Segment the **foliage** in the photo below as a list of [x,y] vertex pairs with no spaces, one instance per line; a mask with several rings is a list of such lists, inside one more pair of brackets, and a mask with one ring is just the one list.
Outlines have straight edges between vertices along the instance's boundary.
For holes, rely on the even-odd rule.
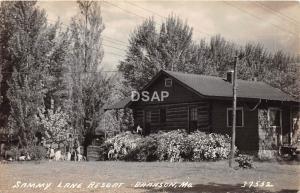
[[239,164],[239,166],[240,168],[249,169],[253,168],[253,160],[249,155],[241,154],[234,160]]
[[43,106],[43,101],[46,91],[44,86],[47,81],[48,70],[48,66],[51,65],[50,59],[53,51],[52,47],[54,43],[57,26],[48,26],[46,20],[46,15],[44,11],[35,6],[36,2],[6,2],[1,4],[1,9],[0,20],[3,27],[0,34],[7,34],[6,39],[1,42],[2,53],[1,58],[6,74],[3,80],[7,82],[4,89],[4,100],[10,110],[9,122],[9,126],[19,137],[19,142],[21,146],[25,146],[30,145],[34,136],[35,128],[37,128],[37,124],[35,121],[35,116],[38,108]]
[[[130,131],[133,126],[133,119],[132,110],[127,108],[126,109],[110,110],[105,112],[100,122],[100,128],[105,128],[105,132],[109,135],[114,135],[119,132],[126,131]],[[114,76],[113,76],[111,80],[111,84],[114,85],[112,89],[109,97],[105,105],[109,105],[114,104],[125,98],[129,94],[132,89],[127,87],[123,84],[124,79],[119,73]]]
[[146,137],[137,141],[137,143],[136,147],[128,151],[127,155],[124,156],[124,160],[131,161],[154,161],[158,160],[157,150],[158,146],[158,142],[151,136],[147,136],[149,137]]
[[191,141],[193,145],[194,150],[193,148],[194,153],[193,158],[195,161],[204,160],[211,160],[226,159],[229,157],[231,148],[231,140],[229,136],[227,135],[216,134],[214,133],[207,134],[196,131],[192,134],[194,135],[190,135],[190,141]]
[[113,147],[113,144],[109,143],[110,142],[106,142],[104,143],[100,146],[99,155],[100,153],[99,157],[100,156],[99,160],[101,161],[105,161],[108,160],[108,153],[111,147]]
[[141,136],[136,134],[133,134],[129,132],[126,132],[119,134],[112,138],[108,139],[105,143],[108,143],[113,145],[113,149],[115,150],[116,154],[116,159],[124,159],[125,155],[127,155],[129,151],[136,148],[139,140],[141,139]]
[[110,78],[105,75],[101,70],[101,64],[103,56],[103,50],[101,37],[104,27],[99,6],[97,2],[87,1],[79,1],[78,3],[80,11],[80,14],[72,19],[70,26],[70,40],[72,43],[70,46],[70,51],[67,56],[66,64],[69,72],[67,79],[69,92],[68,101],[69,106],[68,113],[70,116],[71,123],[74,128],[78,129],[80,135],[80,139],[85,138],[84,144],[85,148],[89,145],[91,136],[93,132],[98,126],[103,113],[102,109],[105,102],[109,97],[111,85],[110,84]]
[[154,135],[156,138],[158,142],[158,149],[157,151],[159,156],[159,160],[177,160],[177,161],[185,159],[188,160],[192,158],[193,151],[192,146],[192,145],[189,140],[188,136],[186,132],[182,130],[178,130],[176,131],[172,131],[164,133],[162,132],[155,135]]
[[47,155],[47,151],[45,147],[41,146],[32,146],[27,148],[27,152],[30,157],[32,160],[36,160],[36,161],[45,159]]
[[3,78],[2,71],[2,66],[0,66],[0,103],[1,105],[3,96],[1,94],[1,83]]
[[175,16],[171,15],[163,22],[160,29],[156,30],[155,26],[156,24],[153,18],[148,19],[135,29],[129,40],[130,45],[127,56],[120,64],[118,67],[125,79],[123,84],[127,87],[131,87],[138,90],[142,88],[160,69],[182,71],[189,62],[191,55],[190,45],[192,44],[192,28],[190,27],[179,18]]
[[188,134],[182,130],[176,130],[178,131],[162,132],[145,137],[128,132],[119,134],[112,138],[106,140],[102,148],[104,151],[101,153],[107,155],[110,145],[115,151],[116,159],[131,161],[169,161],[173,162],[182,161],[192,161],[211,160],[228,159],[230,152],[230,139],[227,135],[213,134],[206,134],[198,131]]
[[131,36],[129,40],[128,54],[118,67],[124,78],[124,85],[139,90],[161,69],[200,74],[224,77],[226,72],[232,69],[234,56],[240,56],[238,63],[238,79],[251,80],[255,78],[259,81],[263,81],[292,95],[299,98],[299,88],[298,67],[300,62],[300,58],[294,57],[284,51],[280,50],[273,53],[267,50],[260,43],[248,43],[243,46],[238,45],[231,42],[218,35],[211,37],[208,41],[203,38],[197,43],[192,41],[192,28],[190,27],[179,18],[170,15],[162,24],[160,29],[156,29],[154,19],[148,19],[138,26]]
[[37,120],[40,124],[41,128],[41,132],[46,139],[47,137],[48,142],[52,143],[53,142],[58,143],[62,141],[66,141],[69,137],[69,134],[73,134],[74,132],[72,128],[70,127],[68,123],[69,117],[66,113],[62,111],[60,107],[59,107],[55,110],[53,106],[51,104],[51,108],[46,111],[43,107],[43,109],[38,109],[38,113]]

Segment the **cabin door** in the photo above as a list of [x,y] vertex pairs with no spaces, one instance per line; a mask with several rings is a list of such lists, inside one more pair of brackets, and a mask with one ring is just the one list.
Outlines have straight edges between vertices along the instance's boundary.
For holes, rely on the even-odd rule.
[[282,145],[282,113],[281,109],[277,108],[269,108],[268,113],[268,120],[270,128],[273,134],[273,143],[275,146],[279,146]]
[[144,119],[145,121],[143,134],[145,135],[149,135],[151,132],[151,111],[147,110],[145,111],[144,112]]

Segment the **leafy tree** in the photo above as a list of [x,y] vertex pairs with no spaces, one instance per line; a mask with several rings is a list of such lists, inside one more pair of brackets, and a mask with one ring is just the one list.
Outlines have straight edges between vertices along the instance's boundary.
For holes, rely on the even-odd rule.
[[9,41],[12,36],[16,30],[16,26],[15,25],[13,21],[12,23],[12,17],[13,3],[1,2],[0,9],[0,64],[2,71],[1,73],[2,77],[0,84],[2,102],[0,108],[0,126],[7,126],[7,121],[10,109],[9,100],[6,94],[9,87],[8,86],[8,82],[6,82],[10,79],[13,68],[13,65],[10,53],[8,48],[9,46]]
[[169,16],[163,23],[158,33],[155,27],[155,21],[151,18],[146,20],[139,26],[136,29],[131,36],[129,42],[130,45],[125,59],[120,64],[118,68],[122,73],[125,79],[124,84],[135,89],[141,89],[160,69],[180,71],[187,71],[187,66],[192,58],[191,52],[192,38],[192,28],[191,28],[179,18],[174,16]]
[[1,88],[1,84],[3,76],[2,75],[2,68],[0,65],[0,106],[2,102]]
[[72,125],[78,132],[82,138],[81,139],[84,143],[85,148],[89,145],[92,136],[99,123],[101,115],[103,114],[102,108],[109,95],[109,91],[111,86],[109,81],[110,79],[101,71],[101,63],[104,53],[103,51],[101,35],[104,29],[100,9],[97,2],[89,1],[77,1],[80,9],[80,15],[72,19],[70,29],[72,42],[68,56],[68,68],[70,73],[68,78],[70,83],[68,86],[69,90],[69,99],[70,107],[69,112],[71,116]]
[[45,95],[48,92],[47,85],[49,81],[49,67],[53,64],[51,61],[54,57],[54,53],[56,53],[56,33],[58,25],[48,26],[45,12],[36,7],[36,1],[24,2],[19,1],[17,2],[2,2],[0,9],[0,19],[2,27],[1,32],[5,38],[1,39],[1,60],[3,67],[3,78],[2,83],[4,100],[2,105],[6,110],[5,114],[10,117],[8,119],[10,130],[19,137],[20,146],[26,146],[31,144],[33,140],[35,132],[38,128],[36,121],[37,109],[43,107]]
[[[105,132],[108,134],[112,134],[113,135],[122,131],[124,131],[132,129],[133,125],[133,121],[132,112],[130,109],[121,109],[117,110],[110,110],[105,112],[104,116],[103,116],[98,129],[105,128]],[[129,92],[133,89],[127,87],[123,85],[124,80],[123,76],[120,74],[116,74],[111,80],[111,81],[114,86],[112,87],[110,96],[106,103],[106,105],[114,104],[118,102],[123,99],[131,93]]]
[[55,38],[52,43],[52,48],[50,53],[48,56],[48,63],[49,61],[47,80],[45,84],[47,91],[45,99],[45,103],[46,109],[50,108],[52,99],[54,100],[54,104],[58,107],[62,107],[65,109],[67,108],[66,103],[67,98],[68,94],[68,89],[67,87],[68,83],[66,78],[68,73],[68,71],[66,63],[67,55],[69,51],[70,42],[70,38],[67,30],[66,32],[61,32],[61,25],[58,21],[53,28],[51,28],[53,35]]
[[191,58],[191,52],[192,38],[192,34],[193,28],[189,27],[187,23],[185,23],[178,17],[171,15],[162,24],[159,35],[158,50],[160,54],[160,64],[162,69],[172,70],[177,71],[185,71],[186,66]]
[[127,87],[131,87],[135,89],[139,89],[149,81],[152,77],[161,67],[159,63],[159,59],[157,47],[158,47],[158,35],[155,28],[155,23],[153,19],[148,19],[144,21],[141,25],[137,27],[131,36],[129,42],[130,45],[128,51],[127,55],[124,61],[122,61],[118,67],[125,79],[124,83]]

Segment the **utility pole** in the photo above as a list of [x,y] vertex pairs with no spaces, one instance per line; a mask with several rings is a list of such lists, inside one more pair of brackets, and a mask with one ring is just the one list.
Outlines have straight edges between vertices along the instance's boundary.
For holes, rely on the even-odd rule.
[[231,150],[230,157],[231,155],[229,162],[229,167],[232,167],[232,163],[234,162],[235,143],[236,131],[236,110],[237,92],[237,87],[236,83],[237,77],[237,65],[238,59],[236,55],[235,57],[234,64],[233,81],[233,107],[232,114],[233,112],[232,120],[232,137]]

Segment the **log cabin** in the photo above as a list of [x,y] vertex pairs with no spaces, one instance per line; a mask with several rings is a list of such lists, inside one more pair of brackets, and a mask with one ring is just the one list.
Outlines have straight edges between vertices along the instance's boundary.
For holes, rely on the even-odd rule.
[[[233,72],[228,72],[226,78],[161,70],[140,92],[147,91],[148,95],[141,95],[138,101],[136,96],[129,97],[111,106],[106,108],[106,110],[130,108],[132,109],[135,127],[139,126],[143,128],[143,133],[146,135],[160,130],[167,131],[180,129],[184,129],[188,132],[192,132],[198,130],[205,132],[211,132],[231,135],[232,127],[232,82]],[[280,145],[291,142],[293,131],[293,118],[299,118],[299,101],[280,90],[269,85],[263,82],[253,81],[237,80],[236,144],[239,149],[245,151],[270,150],[275,149]],[[168,91],[168,95],[164,94],[165,98],[160,97],[159,93]]]

